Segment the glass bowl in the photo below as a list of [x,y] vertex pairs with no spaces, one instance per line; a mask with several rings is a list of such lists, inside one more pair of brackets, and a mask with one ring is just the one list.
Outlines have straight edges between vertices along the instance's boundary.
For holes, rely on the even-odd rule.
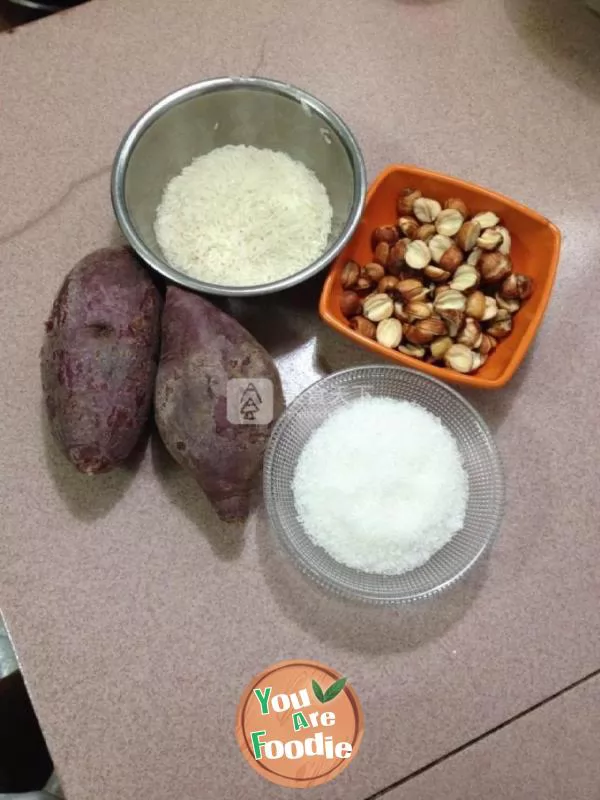
[[[267,511],[277,537],[298,568],[323,587],[338,594],[370,603],[395,604],[427,598],[446,589],[466,574],[487,549],[499,530],[504,505],[504,479],[500,459],[492,435],[481,417],[463,397],[444,383],[423,373],[394,366],[373,365],[345,370],[320,380],[301,393],[278,420],[271,435],[264,462],[264,492]],[[294,501],[292,485],[298,459],[311,434],[336,409],[352,400],[367,396],[388,397],[415,403],[436,415],[456,439],[468,478],[469,494],[464,528],[422,566],[400,575],[382,575],[363,572],[340,564],[309,538],[298,518]]]

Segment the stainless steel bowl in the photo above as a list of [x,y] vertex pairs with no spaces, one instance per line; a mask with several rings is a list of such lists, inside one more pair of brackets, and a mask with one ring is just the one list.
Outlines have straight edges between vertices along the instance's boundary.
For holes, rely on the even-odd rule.
[[[117,152],[113,168],[111,190],[114,211],[124,235],[140,257],[164,277],[190,289],[213,294],[235,296],[259,295],[286,289],[315,275],[333,260],[352,236],[363,211],[366,189],[366,176],[363,158],[356,140],[342,119],[318,99],[291,85],[267,79],[234,77],[209,80],[177,90],[156,103],[138,119],[125,136]],[[166,184],[196,157],[226,144],[243,144],[283,151],[312,169],[327,190],[333,210],[332,231],[325,251],[318,259],[292,275],[271,283],[248,286],[227,286],[204,282],[176,270],[167,263],[156,240],[153,227],[157,208]]]

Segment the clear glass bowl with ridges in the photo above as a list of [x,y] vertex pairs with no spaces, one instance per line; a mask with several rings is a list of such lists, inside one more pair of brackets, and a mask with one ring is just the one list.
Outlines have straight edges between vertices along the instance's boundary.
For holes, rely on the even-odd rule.
[[[397,604],[428,598],[448,588],[465,575],[489,547],[499,530],[504,507],[504,476],[498,452],[491,433],[478,412],[456,391],[440,381],[422,373],[394,366],[374,365],[349,369],[331,375],[313,384],[298,396],[276,423],[265,455],[263,484],[267,512],[278,539],[299,569],[326,589],[346,597],[377,604]],[[436,415],[455,437],[468,475],[469,495],[464,528],[423,566],[400,575],[378,575],[355,570],[338,563],[308,537],[299,521],[294,501],[292,483],[298,459],[306,442],[314,431],[335,409],[352,400],[364,396],[387,397],[414,402]]]

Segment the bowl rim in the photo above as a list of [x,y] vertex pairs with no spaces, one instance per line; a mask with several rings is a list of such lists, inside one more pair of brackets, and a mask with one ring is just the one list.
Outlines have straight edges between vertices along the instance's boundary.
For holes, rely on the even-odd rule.
[[[262,488],[268,519],[278,541],[291,557],[293,565],[302,573],[328,592],[363,604],[380,605],[400,605],[427,600],[437,596],[455,585],[467,575],[491,548],[499,534],[506,511],[506,475],[501,456],[494,435],[481,413],[455,388],[439,378],[413,368],[391,364],[367,364],[360,366],[354,366],[331,373],[315,381],[300,392],[284,410],[273,427],[264,455]],[[275,451],[285,425],[289,422],[291,411],[299,406],[307,394],[317,386],[353,372],[374,370],[390,371],[413,374],[426,382],[435,383],[467,409],[477,425],[485,434],[490,447],[490,453],[499,482],[498,487],[498,514],[488,536],[468,562],[452,576],[437,586],[414,594],[401,597],[376,597],[351,591],[341,584],[334,585],[313,566],[300,559],[296,550],[283,532],[272,496],[267,466],[271,465]]]
[[376,177],[369,187],[366,199],[366,206],[377,192],[380,186],[389,175],[398,172],[423,178],[442,179],[457,188],[464,187],[509,206],[536,221],[551,232],[553,241],[552,256],[548,264],[545,283],[540,288],[541,302],[525,331],[516,344],[511,357],[501,373],[495,379],[477,375],[463,374],[418,361],[397,351],[391,351],[374,341],[367,339],[338,320],[332,310],[334,282],[338,265],[345,254],[341,252],[329,271],[321,292],[319,303],[319,313],[323,321],[339,333],[376,354],[405,367],[411,368],[443,381],[484,389],[496,389],[504,387],[514,375],[524,359],[544,317],[554,287],[560,254],[562,236],[557,226],[548,219],[529,207],[505,195],[475,183],[444,173],[408,164],[389,164]]
[[[184,86],[167,94],[147,108],[129,128],[121,140],[114,158],[111,175],[111,198],[114,214],[126,239],[140,257],[163,277],[191,290],[222,296],[252,296],[268,294],[284,290],[303,282],[315,275],[331,263],[348,244],[362,216],[366,199],[367,184],[365,163],[358,141],[342,118],[329,106],[311,94],[289,83],[262,77],[229,76],[209,79]],[[272,92],[292,99],[310,108],[328,123],[338,136],[349,157],[353,173],[353,198],[349,216],[338,238],[323,252],[321,256],[298,272],[270,283],[247,286],[232,286],[209,283],[196,279],[176,270],[165,261],[156,257],[138,235],[132,222],[125,198],[125,178],[130,158],[141,136],[169,109],[193,97],[219,91],[243,88]]]

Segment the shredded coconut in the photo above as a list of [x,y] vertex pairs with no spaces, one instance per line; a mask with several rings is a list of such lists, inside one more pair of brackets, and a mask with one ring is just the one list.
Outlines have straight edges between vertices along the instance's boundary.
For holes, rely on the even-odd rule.
[[285,153],[242,145],[227,145],[197,158],[167,184],[157,211],[154,228],[158,243],[171,266],[201,280],[222,285],[254,285],[272,282],[295,273],[317,259],[325,251],[331,230],[332,210],[327,191],[311,170]]
[[294,498],[300,521],[309,537],[341,564],[367,572],[398,575],[422,565],[463,527],[468,497],[468,480],[455,439],[437,417],[416,404],[387,398],[362,398],[336,410],[311,436],[300,455],[293,482]]

